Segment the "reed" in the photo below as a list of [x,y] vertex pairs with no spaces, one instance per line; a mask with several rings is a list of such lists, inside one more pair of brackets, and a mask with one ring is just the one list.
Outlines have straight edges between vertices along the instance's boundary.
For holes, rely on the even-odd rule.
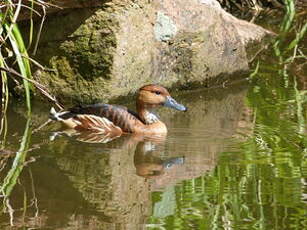
[[[2,197],[2,205],[0,205],[0,209],[5,213],[8,213],[10,217],[10,222],[12,227],[15,224],[13,223],[14,217],[14,210],[10,203],[10,196],[13,190],[18,183],[19,178],[24,168],[27,164],[27,154],[29,150],[31,136],[30,119],[28,119],[26,123],[24,133],[22,137],[19,149],[16,153],[12,153],[10,154],[15,155],[11,166],[0,185],[0,197]],[[5,149],[6,129],[1,130],[1,139],[2,137],[1,146],[1,150]],[[9,156],[5,159],[2,158],[0,166],[1,166],[0,171],[5,167],[8,162]],[[26,211],[26,205],[23,207],[24,211]],[[4,122],[6,119],[4,113]],[[25,199],[24,203],[27,204]]]
[[[0,36],[1,45],[0,56],[0,66],[3,68],[7,68],[14,62],[16,62],[18,67],[19,73],[24,77],[23,81],[26,103],[27,108],[30,113],[31,110],[31,105],[30,92],[32,87],[30,83],[26,80],[27,78],[32,79],[31,69],[28,56],[27,50],[25,46],[24,42],[16,21],[20,12],[22,5],[21,1],[15,4],[10,0],[5,0],[5,4],[6,6],[4,12],[0,12],[0,21],[1,25]],[[2,100],[2,104],[5,104],[4,108],[6,108],[9,96],[8,88],[7,83],[8,75],[5,71],[1,71],[2,85],[2,91],[5,96]]]
[[[62,107],[57,101],[55,97],[49,94],[47,90],[44,86],[33,80],[31,68],[31,64],[33,64],[39,68],[45,70],[38,62],[29,57],[28,50],[33,44],[34,53],[36,52],[40,35],[40,34],[45,17],[46,8],[51,5],[41,0],[30,0],[20,1],[5,0],[0,6],[0,56],[1,90],[1,112],[5,113],[8,103],[10,94],[8,84],[9,77],[12,77],[15,83],[19,83],[21,81],[23,85],[24,93],[28,114],[31,112],[31,90],[37,89],[43,96],[48,98],[52,102],[61,109]],[[30,27],[28,37],[29,42],[27,46],[25,45],[24,40],[17,24],[17,20],[22,10],[26,10],[30,11]],[[35,14],[42,17],[42,21],[35,42],[33,38],[33,15]],[[42,16],[34,7],[41,7],[44,14]]]
[[30,119],[28,119],[23,136],[21,142],[19,150],[17,151],[11,168],[7,174],[5,178],[3,183],[0,187],[1,191],[5,198],[10,196],[11,193],[13,189],[17,182],[17,180],[22,170],[25,165],[26,158],[30,143],[31,132],[30,125]]

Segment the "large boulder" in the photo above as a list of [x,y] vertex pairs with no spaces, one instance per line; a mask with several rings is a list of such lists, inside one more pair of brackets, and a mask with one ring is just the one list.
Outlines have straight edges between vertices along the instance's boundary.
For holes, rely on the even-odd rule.
[[57,15],[51,15],[45,23],[36,58],[53,71],[36,70],[35,76],[37,80],[47,86],[50,91],[61,99],[75,100],[85,102],[102,101],[106,102],[113,98],[135,92],[140,86],[150,83],[158,83],[167,87],[207,85],[211,82],[221,82],[226,79],[230,80],[239,72],[248,70],[249,49],[255,50],[255,44],[260,44],[265,37],[270,37],[271,33],[258,26],[238,19],[225,12],[215,0],[154,0],[128,0],[122,1],[114,0],[100,2],[100,7],[75,9],[61,12]]

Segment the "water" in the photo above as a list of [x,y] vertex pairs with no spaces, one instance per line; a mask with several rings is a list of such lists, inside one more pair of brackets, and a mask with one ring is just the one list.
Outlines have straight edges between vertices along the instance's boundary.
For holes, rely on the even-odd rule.
[[[159,110],[162,120],[166,122],[169,128],[169,133],[166,139],[153,138],[149,139],[130,135],[119,138],[107,143],[86,143],[99,137],[59,135],[51,142],[50,138],[59,127],[53,124],[46,126],[38,131],[34,129],[47,120],[49,107],[45,105],[35,104],[33,114],[28,121],[25,117],[25,112],[20,104],[11,104],[7,117],[6,134],[2,136],[1,169],[0,178],[9,194],[9,198],[2,205],[3,211],[0,217],[0,229],[9,229],[11,225],[39,229],[289,229],[306,229],[306,180],[307,172],[306,149],[306,122],[306,104],[302,104],[301,114],[297,114],[300,101],[296,100],[302,84],[296,85],[296,79],[289,80],[287,88],[275,86],[284,82],[273,75],[265,78],[256,77],[249,83],[244,81],[225,89],[187,91],[174,97],[189,108],[188,112],[183,113],[166,109]],[[268,72],[263,65],[263,71]]]
[[49,105],[36,103],[31,117],[26,119],[25,106],[19,103],[10,104],[8,113],[2,121],[0,157],[0,182],[7,199],[2,196],[0,220],[0,229],[11,229],[11,225],[21,229],[198,229],[306,229],[307,199],[307,158],[306,121],[307,117],[306,98],[306,71],[303,60],[299,59],[289,66],[281,65],[279,59],[273,56],[271,50],[271,57],[266,56],[259,59],[259,68],[249,79],[227,87],[208,90],[204,89],[174,93],[176,100],[190,108],[186,113],[164,109],[159,110],[160,118],[169,126],[169,132],[166,138],[145,138],[133,135],[124,136],[107,143],[94,143],[102,137],[85,134],[77,136],[65,134],[53,135],[60,128],[54,123],[37,130],[48,118]]

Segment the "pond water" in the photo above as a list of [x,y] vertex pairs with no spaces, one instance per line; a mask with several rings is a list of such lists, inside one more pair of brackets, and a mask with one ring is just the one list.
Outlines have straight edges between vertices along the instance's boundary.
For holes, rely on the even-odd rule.
[[290,68],[285,69],[276,58],[260,58],[258,66],[248,79],[223,88],[194,90],[174,93],[174,97],[190,109],[185,113],[163,109],[158,110],[161,118],[170,129],[166,138],[146,138],[130,135],[124,136],[107,143],[97,143],[102,137],[86,134],[74,136],[66,134],[54,135],[59,128],[56,124],[49,124],[40,129],[36,129],[48,119],[49,105],[35,103],[31,117],[26,120],[24,106],[19,103],[11,103],[1,125],[0,178],[3,193],[8,194],[6,199],[1,195],[0,229],[11,229],[11,225],[25,229],[189,229],[307,229],[307,156],[306,123],[307,116],[306,99],[306,63],[299,61]]

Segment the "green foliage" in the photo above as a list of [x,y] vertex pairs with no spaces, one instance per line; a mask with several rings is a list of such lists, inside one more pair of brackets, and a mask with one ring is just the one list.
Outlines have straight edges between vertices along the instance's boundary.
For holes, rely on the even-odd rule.
[[[32,79],[31,64],[32,63],[42,69],[45,69],[40,64],[29,57],[28,52],[21,33],[16,22],[22,9],[24,8],[30,11],[30,18],[29,41],[28,48],[33,44],[33,13],[40,15],[34,8],[34,5],[42,7],[44,13],[45,9],[49,5],[43,1],[28,0],[26,3],[19,1],[15,3],[11,0],[5,0],[1,6],[0,17],[0,61],[1,83],[1,112],[5,113],[8,103],[9,97],[8,76],[13,77],[15,82],[22,81],[28,114],[31,112],[31,92],[34,88],[33,86],[41,92],[45,96],[56,104],[60,109],[61,107],[53,96],[48,93],[45,87]],[[37,46],[45,15],[43,16],[41,24],[37,37],[37,41],[34,45],[34,53],[36,52]]]
[[25,130],[21,142],[19,150],[16,153],[16,155],[13,162],[12,167],[7,174],[4,180],[3,184],[1,184],[0,188],[1,194],[3,194],[5,198],[8,198],[17,182],[17,180],[22,170],[25,165],[26,158],[29,147],[31,134],[30,127],[30,120],[28,120],[26,124]]
[[[7,168],[7,173],[1,177],[1,181],[0,186],[0,196],[2,199],[2,205],[0,205],[2,212],[10,214],[11,220],[11,226],[13,219],[13,210],[10,204],[10,198],[13,191],[17,184],[20,182],[19,177],[27,163],[27,154],[29,150],[30,146],[31,129],[30,126],[30,119],[27,120],[24,131],[23,135],[20,141],[20,145],[18,151],[14,152],[9,150],[8,144],[6,140],[8,134],[7,119],[6,114],[2,114],[5,116],[1,117],[0,144],[0,150],[1,156],[0,167],[0,171]],[[6,157],[3,156],[3,153],[7,153],[9,155]],[[12,164],[10,165],[10,161],[12,157]],[[23,208],[26,210],[26,207]]]
[[[262,56],[255,64],[255,68],[250,77],[252,83],[247,96],[247,104],[252,113],[250,119],[253,123],[251,133],[232,146],[232,151],[225,152],[220,155],[218,165],[213,172],[175,186],[176,196],[176,210],[170,215],[164,218],[151,217],[149,221],[149,229],[219,229],[223,228],[240,229],[307,229],[305,218],[307,212],[303,198],[306,192],[302,178],[306,178],[306,167],[307,140],[306,135],[307,91],[299,85],[297,76],[289,71],[290,66],[298,64],[300,59],[307,59],[303,52],[304,47],[301,41],[306,33],[306,23],[301,24],[295,15],[293,1],[285,1],[287,5],[287,12],[280,26],[281,32],[270,51],[275,55]],[[157,197],[164,197],[162,193],[155,193],[154,205],[161,201]]]
[[[23,78],[23,84],[25,92],[26,103],[29,113],[31,110],[30,95],[31,83],[28,82],[27,79],[32,78],[31,69],[27,51],[20,32],[16,23],[17,18],[21,8],[21,1],[15,6],[11,0],[5,0],[6,7],[4,13],[0,12],[0,21],[1,25],[0,32],[1,51],[0,58],[0,66],[5,69],[9,69],[9,67],[15,60],[18,66],[19,72]],[[7,104],[8,96],[9,95],[7,83],[7,73],[1,68],[2,86],[2,92],[5,94],[4,103]]]
[[[279,69],[284,67],[275,64],[272,70],[272,60],[259,63],[258,72],[254,72],[253,83],[247,95],[247,102],[253,113],[251,119],[254,123],[252,133],[248,136],[244,135],[242,140],[237,140],[237,144],[233,143],[232,150],[220,154],[217,166],[213,171],[198,178],[186,181],[181,184],[175,186],[176,200],[176,208],[174,212],[166,217],[152,216],[149,221],[148,229],[219,229],[223,228],[240,229],[306,229],[305,217],[307,213],[303,199],[305,193],[302,178],[306,178],[306,154],[307,150],[306,127],[306,99],[304,91],[298,89],[298,85],[294,76],[289,75],[286,89],[283,75],[279,75]],[[154,211],[157,204],[163,202],[165,194],[157,191],[154,195]]]

